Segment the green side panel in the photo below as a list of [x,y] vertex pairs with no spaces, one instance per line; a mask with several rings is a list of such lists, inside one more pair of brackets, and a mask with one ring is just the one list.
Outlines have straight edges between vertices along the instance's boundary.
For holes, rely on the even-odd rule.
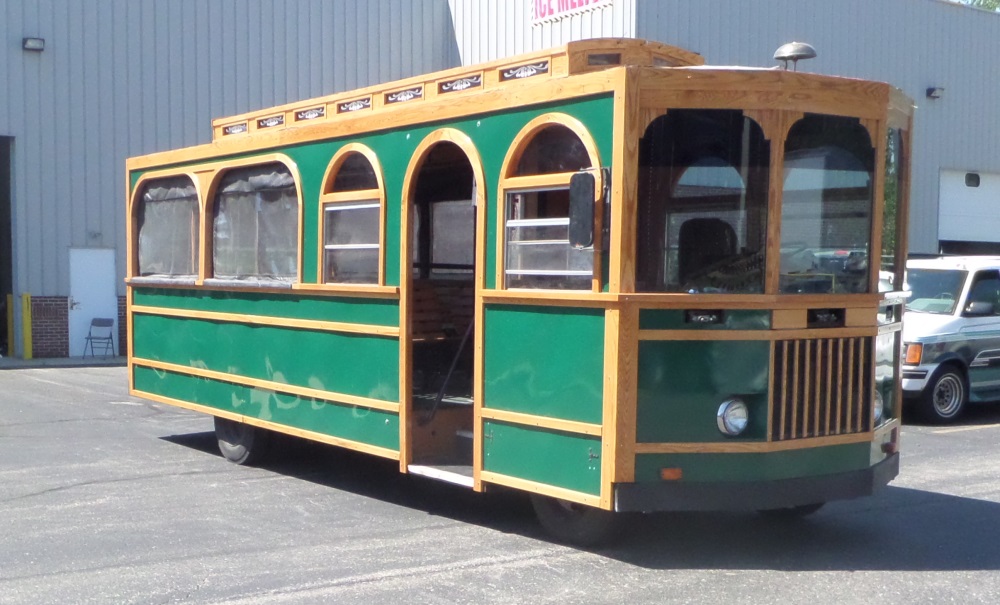
[[[487,191],[486,276],[487,288],[495,288],[498,186],[503,160],[515,137],[530,120],[544,113],[553,112],[565,113],[581,121],[594,139],[603,166],[611,166],[613,131],[613,95],[609,93],[580,99],[541,104],[502,112],[486,113],[466,119],[454,121],[429,122],[416,127],[383,131],[345,138],[271,149],[256,150],[252,153],[212,158],[216,161],[276,152],[285,154],[292,160],[301,177],[303,208],[303,274],[299,277],[302,283],[316,283],[319,239],[319,200],[324,172],[334,154],[344,145],[354,142],[366,145],[375,152],[381,165],[386,194],[385,280],[387,285],[398,286],[400,279],[400,245],[403,184],[407,168],[417,146],[429,133],[442,128],[454,128],[471,137],[482,161],[486,182],[478,184]],[[134,171],[129,174],[133,189],[144,171]],[[156,170],[185,166],[181,164],[158,166]]]
[[484,407],[598,424],[603,420],[604,331],[604,309],[572,309],[559,307],[487,305],[485,316],[485,368]]
[[371,398],[394,403],[399,401],[399,352],[397,339],[365,335],[335,333],[194,319],[136,314],[133,319],[133,352],[136,357],[327,391]]
[[684,482],[711,482],[726,481],[737,482],[762,481],[826,475],[864,469],[870,466],[870,445],[866,443],[849,444],[765,453],[687,454],[645,454],[636,456],[636,482],[659,482],[661,468],[682,468]]
[[484,425],[484,470],[523,479],[594,495],[599,495],[601,480],[601,442],[599,438],[565,433],[532,427],[526,427],[500,422],[486,421]]
[[698,324],[685,322],[685,310],[667,310],[645,309],[640,311],[640,329],[647,330],[682,330],[686,329],[709,330],[765,330],[770,329],[770,310],[723,310],[723,321],[717,324]]
[[135,384],[138,390],[289,426],[398,451],[399,447],[399,420],[397,415],[389,412],[298,397],[231,383],[140,367],[133,367]]
[[[694,442],[763,441],[767,434],[767,395],[769,375],[769,341],[641,341],[639,346],[637,433],[637,442]],[[725,437],[717,428],[717,415],[720,404],[727,398],[737,395],[743,398],[749,409],[749,425],[744,434],[736,438]]]
[[183,310],[241,314],[396,327],[399,322],[399,308],[397,300],[371,299],[348,297],[302,296],[296,293],[280,294],[265,292],[226,291],[198,289],[158,289],[134,288],[134,304],[139,305]]
[[147,306],[190,311],[207,311],[215,313],[233,313],[295,319],[306,319],[394,327],[399,325],[399,302],[395,300],[347,297],[319,296],[304,296],[298,293],[284,294],[248,292],[243,291],[161,288],[138,288],[133,288],[134,304]]

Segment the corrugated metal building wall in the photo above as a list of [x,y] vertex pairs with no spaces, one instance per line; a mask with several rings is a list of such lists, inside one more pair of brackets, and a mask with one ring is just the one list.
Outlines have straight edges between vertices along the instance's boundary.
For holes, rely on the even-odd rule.
[[[115,252],[119,296],[125,264],[124,157],[210,141],[212,118],[459,65],[466,65],[585,38],[607,36],[652,38],[701,52],[709,62],[771,66],[774,48],[789,40],[807,40],[817,47],[820,57],[801,66],[805,70],[886,80],[904,89],[920,106],[915,134],[911,251],[937,251],[939,216],[949,212],[938,207],[940,171],[985,173],[983,183],[1000,182],[1000,121],[992,118],[1000,82],[1000,59],[992,48],[1000,38],[1000,16],[937,0],[719,0],[330,0],[0,0],[0,162],[12,148],[13,292],[40,296],[69,297],[69,248],[111,249]],[[21,50],[22,37],[45,38],[43,52]],[[569,16],[535,20],[535,11],[567,8]],[[927,99],[923,91],[932,86],[946,89],[941,99]]]
[[[439,0],[384,0],[359,3],[316,0],[181,0],[17,1],[5,0],[0,18],[0,31],[7,49],[0,64],[0,81],[6,90],[0,109],[0,134],[15,137],[14,169],[16,290],[42,295],[64,294],[68,284],[66,246],[119,246],[118,262],[124,266],[124,158],[128,156],[211,141],[210,119],[452,66],[458,61],[447,7]],[[22,36],[44,37],[46,49],[38,54],[20,50]],[[440,32],[424,37],[419,32]]]
[[[324,0],[0,0],[0,137],[13,137],[13,216],[14,292],[43,296],[68,296],[70,283],[68,248],[115,248],[120,296],[125,265],[124,166],[125,157],[211,141],[211,119],[458,65],[459,61],[449,8],[445,0],[379,0],[339,2]],[[22,37],[44,38],[43,52],[22,50]]]
[[[996,99],[1000,97],[1000,55],[996,54],[1000,31],[1000,16],[941,0],[770,0],[619,0],[589,1],[591,9],[552,21],[533,23],[536,4],[569,5],[561,0],[451,0],[464,65],[590,37],[622,36],[654,39],[702,53],[709,63],[772,67],[775,48],[788,41],[807,41],[816,47],[819,58],[800,64],[800,70],[887,81],[904,90],[918,105],[914,139],[910,249],[914,252],[938,252],[939,180],[942,169],[1000,173],[1000,119],[994,119]],[[925,98],[929,86],[945,88],[941,99]]]

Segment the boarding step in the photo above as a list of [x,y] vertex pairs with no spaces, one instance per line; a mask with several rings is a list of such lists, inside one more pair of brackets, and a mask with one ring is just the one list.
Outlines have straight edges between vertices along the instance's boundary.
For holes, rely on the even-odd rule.
[[422,465],[412,464],[407,467],[409,473],[426,477],[469,488],[472,488],[474,484],[472,465]]

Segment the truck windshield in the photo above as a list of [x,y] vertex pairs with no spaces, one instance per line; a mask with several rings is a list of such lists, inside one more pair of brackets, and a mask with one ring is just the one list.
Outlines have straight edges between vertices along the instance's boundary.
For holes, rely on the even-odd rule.
[[907,310],[927,313],[942,314],[949,314],[953,313],[967,276],[967,271],[953,270],[909,269],[907,273],[907,287],[912,293],[906,306]]

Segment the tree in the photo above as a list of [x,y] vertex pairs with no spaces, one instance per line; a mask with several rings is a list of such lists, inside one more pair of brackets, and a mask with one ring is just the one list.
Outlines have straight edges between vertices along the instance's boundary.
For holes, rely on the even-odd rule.
[[974,7],[992,11],[1000,11],[1000,0],[963,0],[964,3]]

